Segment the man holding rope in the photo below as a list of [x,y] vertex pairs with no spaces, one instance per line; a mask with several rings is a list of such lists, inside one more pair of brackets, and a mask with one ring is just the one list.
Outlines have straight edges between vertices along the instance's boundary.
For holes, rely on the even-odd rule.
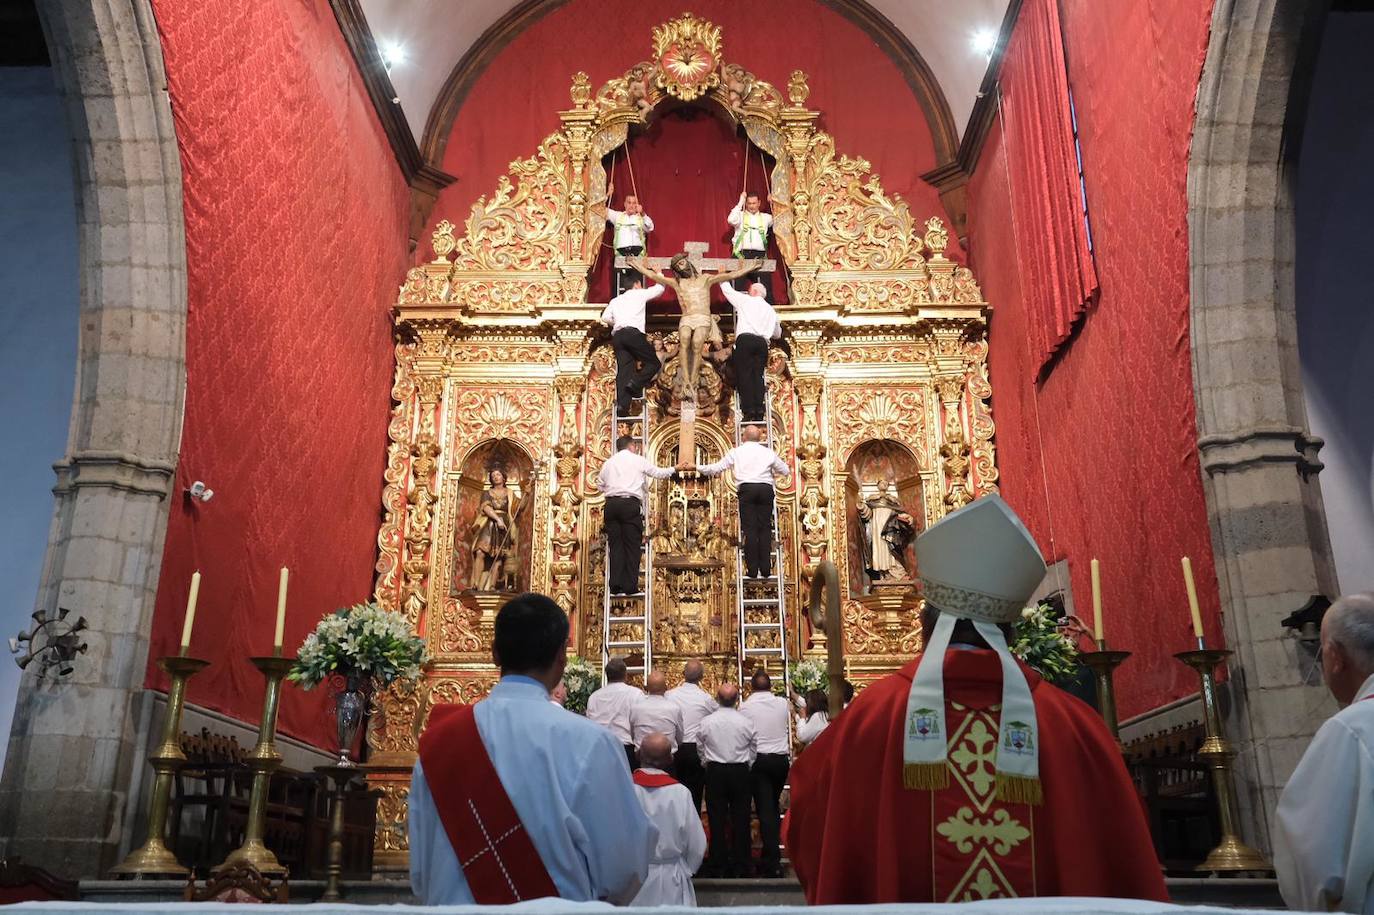
[[[727,223],[735,228],[733,239],[733,252],[737,259],[762,261],[766,253],[768,235],[774,225],[771,214],[761,212],[760,195],[742,192],[738,202],[727,216]],[[734,288],[747,292],[748,286],[759,281],[759,273],[755,271],[739,284]]]
[[[613,227],[613,247],[620,257],[630,257],[642,255],[646,251],[647,233],[654,231],[654,221],[645,213],[636,194],[629,194],[624,198],[622,211],[606,207],[606,219]],[[615,291],[618,296],[630,287],[629,279],[636,272],[630,268],[615,268]],[[613,186],[609,186],[607,194],[608,202],[613,194]]]

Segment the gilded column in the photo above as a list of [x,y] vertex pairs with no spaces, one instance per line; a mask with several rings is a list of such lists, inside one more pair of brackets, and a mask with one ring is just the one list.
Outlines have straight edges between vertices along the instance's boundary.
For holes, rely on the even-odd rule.
[[[581,536],[579,521],[582,499],[578,485],[583,451],[579,423],[579,410],[586,388],[586,375],[562,375],[555,376],[554,382],[559,405],[558,433],[554,450],[554,488],[551,527],[552,560],[551,569],[553,599],[572,617],[576,614],[578,583],[577,577],[579,558],[577,554]],[[573,631],[578,632],[575,619]]]
[[963,376],[936,378],[935,388],[940,400],[942,420],[941,442],[939,451],[945,483],[944,503],[950,511],[966,506],[973,498],[969,484],[970,450],[965,432],[964,405],[965,380]]

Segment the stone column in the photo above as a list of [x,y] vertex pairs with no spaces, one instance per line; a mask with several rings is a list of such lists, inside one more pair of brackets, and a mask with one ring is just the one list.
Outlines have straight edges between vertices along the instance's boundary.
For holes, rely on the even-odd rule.
[[66,454],[57,464],[56,502],[38,605],[52,613],[61,606],[88,618],[87,650],[66,682],[40,681],[32,670],[22,681],[0,789],[0,854],[18,856],[68,878],[94,877],[113,864],[129,813],[125,796],[140,777],[137,714],[146,669],[148,638],[176,460],[183,406],[186,291],[181,177],[157,29],[147,0],[76,0],[39,6],[76,147],[81,285],[81,321],[76,396]]

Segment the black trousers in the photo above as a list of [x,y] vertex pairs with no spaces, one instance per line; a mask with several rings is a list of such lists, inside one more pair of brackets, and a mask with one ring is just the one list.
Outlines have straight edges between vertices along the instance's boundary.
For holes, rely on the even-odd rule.
[[780,867],[780,797],[790,771],[790,762],[787,754],[759,754],[751,770],[751,783],[755,809],[760,822],[761,854],[761,865],[766,876],[776,873]]
[[741,414],[745,420],[763,420],[765,416],[765,369],[767,361],[768,341],[759,335],[747,333],[735,335],[731,360],[734,370]]
[[604,526],[609,556],[609,586],[613,594],[633,593],[639,591],[639,575],[644,527],[644,520],[640,501],[632,497],[613,497],[606,498],[604,513]]
[[616,331],[612,336],[612,345],[617,364],[616,383],[616,410],[619,415],[628,414],[632,399],[642,395],[644,387],[656,377],[662,365],[653,347],[642,332],[634,328],[627,327]]
[[771,571],[773,530],[772,524],[774,489],[770,483],[741,483],[738,488],[738,497],[742,543],[747,576],[770,577]]
[[[747,292],[749,285],[755,282],[763,282],[760,272],[755,271],[735,280],[734,285],[736,289]],[[766,252],[758,249],[741,249],[740,254],[741,259],[748,261],[766,258]]]
[[627,756],[629,767],[632,772],[639,768],[636,749],[633,744],[625,744],[624,746]]
[[703,797],[705,780],[705,771],[695,743],[683,743],[679,747],[675,756],[676,777],[691,793],[696,811],[700,812]]
[[712,763],[706,765],[705,794],[710,834],[710,843],[708,865],[714,874],[722,876],[746,876],[751,852],[750,814],[751,784],[749,764],[743,763]]
[[[614,273],[615,294],[617,295],[632,287],[634,280],[641,275],[633,267],[615,268]],[[615,249],[617,254],[625,257],[641,255],[644,250],[642,246],[628,246]]]

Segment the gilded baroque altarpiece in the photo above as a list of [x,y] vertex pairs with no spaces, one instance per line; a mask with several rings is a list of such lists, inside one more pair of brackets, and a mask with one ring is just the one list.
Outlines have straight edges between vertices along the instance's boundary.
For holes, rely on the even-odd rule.
[[[597,472],[611,452],[614,361],[596,304],[588,303],[588,275],[602,245],[607,180],[602,160],[668,100],[716,107],[776,162],[769,179],[776,241],[790,277],[790,304],[779,308],[791,356],[774,349],[768,369],[775,446],[795,472],[778,493],[791,657],[824,651],[823,636],[809,630],[801,598],[820,559],[836,561],[849,594],[844,604],[846,654],[852,678],[861,682],[897,667],[920,647],[916,592],[909,586],[865,593],[856,505],[884,477],[922,529],[953,509],[997,489],[986,338],[988,308],[971,272],[945,256],[949,235],[938,217],[919,222],[899,196],[886,194],[865,160],[837,153],[834,138],[818,129],[805,74],[794,70],[785,93],[722,57],[722,33],[711,24],[687,14],[654,30],[654,57],[594,90],[584,73],[572,76],[570,107],[532,157],[514,161],[492,195],[477,200],[462,227],[443,220],[432,235],[432,259],[408,271],[395,308],[396,362],[375,598],[424,633],[435,661],[418,687],[383,694],[369,732],[369,780],[380,789],[375,858],[379,871],[406,867],[405,804],[418,735],[433,703],[476,700],[495,682],[489,648],[497,599],[467,590],[473,525],[493,468],[501,470],[518,499],[511,535],[518,548],[508,587],[551,594],[571,615],[575,653],[600,663],[604,568]],[[653,640],[656,664],[676,674],[686,657],[703,657],[712,680],[736,669],[735,508],[732,487],[722,478],[657,485],[651,498],[649,532],[655,547]],[[699,460],[716,460],[733,442],[730,379],[707,360],[697,396],[696,443]],[[649,456],[662,465],[675,463],[681,392],[673,390],[675,334],[665,334],[666,363],[650,400]]]

